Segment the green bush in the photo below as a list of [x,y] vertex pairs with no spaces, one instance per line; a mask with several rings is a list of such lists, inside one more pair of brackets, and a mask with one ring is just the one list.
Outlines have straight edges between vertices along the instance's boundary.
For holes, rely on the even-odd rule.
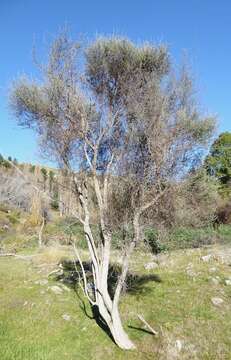
[[167,250],[167,245],[162,243],[161,242],[159,239],[159,234],[157,230],[158,229],[152,228],[148,228],[150,229],[146,229],[145,234],[145,240],[144,238],[145,243],[149,246],[152,252],[152,253],[157,254],[159,253]]
[[226,243],[231,241],[231,225],[220,225],[218,229],[216,230],[211,226],[201,228],[185,227],[177,227],[173,229],[169,229],[162,237],[156,228],[150,228],[145,231],[145,242],[150,248],[152,252],[156,254],[166,250],[174,250],[192,248],[196,248],[211,245],[215,243]]
[[20,212],[18,211],[14,211],[10,212],[7,216],[7,217],[12,224],[16,224],[19,223],[20,219]]
[[218,235],[220,240],[224,242],[229,242],[230,244],[231,240],[231,225],[223,224],[221,225],[220,225],[217,231]]
[[173,229],[173,230],[169,235],[168,239],[169,249],[173,249],[198,248],[203,246],[210,245],[214,243],[218,240],[218,236],[216,231],[211,226],[207,226],[209,227],[199,228],[181,227]]
[[58,210],[59,208],[59,201],[55,199],[51,201],[50,205],[53,210]]

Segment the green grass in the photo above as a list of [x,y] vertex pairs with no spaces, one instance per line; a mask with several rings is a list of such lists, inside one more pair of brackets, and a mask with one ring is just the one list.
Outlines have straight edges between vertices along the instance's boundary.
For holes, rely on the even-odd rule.
[[[231,276],[231,267],[219,261],[208,263],[200,262],[200,257],[209,250],[178,251],[160,257],[160,267],[153,272],[144,270],[144,263],[151,260],[151,254],[134,254],[131,267],[133,272],[140,275],[156,273],[160,278],[161,282],[148,282],[137,292],[124,295],[121,300],[121,312],[125,328],[137,346],[137,351],[123,352],[115,346],[110,339],[97,325],[94,320],[89,319],[82,309],[82,303],[74,291],[64,291],[62,295],[56,295],[49,290],[49,286],[56,284],[54,280],[49,280],[48,285],[39,285],[34,282],[39,279],[45,279],[51,268],[50,263],[58,262],[59,258],[70,254],[68,248],[58,249],[51,248],[40,252],[32,261],[25,261],[14,258],[0,258],[0,360],[94,360],[119,359],[134,360],[148,359],[153,360],[191,359],[222,360],[231,358],[231,342],[230,338],[231,320],[231,287],[224,285],[224,279]],[[141,330],[145,327],[136,316],[140,313],[160,333],[155,337]],[[211,297],[223,297],[224,303],[219,307],[215,307],[211,302]],[[183,347],[180,353],[175,354],[174,344],[177,339],[183,341]],[[221,284],[214,285],[208,280],[212,276],[220,276]],[[194,277],[189,276],[186,271],[189,265],[197,275]],[[70,321],[63,320],[62,314],[68,314],[72,317]],[[218,251],[231,252],[230,247],[218,248]],[[216,267],[216,273],[210,273],[210,267]],[[89,316],[92,312],[85,302]]]

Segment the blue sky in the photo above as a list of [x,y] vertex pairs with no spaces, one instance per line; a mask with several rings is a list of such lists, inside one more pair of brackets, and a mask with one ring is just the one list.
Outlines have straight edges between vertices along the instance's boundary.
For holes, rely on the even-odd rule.
[[9,111],[7,97],[11,81],[24,72],[32,76],[35,72],[32,57],[32,45],[36,46],[39,54],[43,57],[45,47],[49,39],[56,34],[61,27],[67,25],[73,37],[80,34],[87,39],[92,39],[98,34],[110,34],[114,33],[125,35],[135,41],[147,40],[157,42],[163,41],[168,45],[173,58],[177,62],[182,58],[182,51],[186,51],[195,77],[200,99],[204,109],[209,112],[218,115],[219,123],[219,131],[231,131],[231,1],[226,0],[114,0],[64,0],[0,0],[0,98],[0,154],[16,157],[21,161],[40,162],[35,136],[27,130],[18,129],[15,121]]

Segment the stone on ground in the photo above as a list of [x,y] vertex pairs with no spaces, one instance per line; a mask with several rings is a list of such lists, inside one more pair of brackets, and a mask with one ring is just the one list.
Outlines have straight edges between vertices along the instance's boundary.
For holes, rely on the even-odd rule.
[[211,254],[207,254],[209,255],[202,256],[201,259],[203,262],[208,262],[212,260],[213,259],[213,255]]
[[54,285],[55,286],[50,286],[52,287],[48,288],[56,294],[59,295],[63,293],[63,289],[61,287]]
[[150,270],[154,269],[158,267],[158,264],[154,262],[148,262],[150,263],[146,263],[144,266],[144,267],[146,270]]
[[66,314],[63,314],[62,317],[65,321],[70,321],[71,318],[70,315]]
[[218,306],[220,306],[224,301],[224,300],[218,297],[215,297],[211,299],[211,300],[213,304],[213,305]]

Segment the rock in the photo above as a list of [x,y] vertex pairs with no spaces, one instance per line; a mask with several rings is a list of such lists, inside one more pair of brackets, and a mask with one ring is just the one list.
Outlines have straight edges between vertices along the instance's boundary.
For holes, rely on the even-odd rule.
[[144,267],[146,270],[150,270],[154,269],[158,267],[158,264],[154,262],[150,262],[146,264],[145,263]]
[[193,264],[191,263],[189,263],[186,269],[186,271],[187,275],[194,278],[195,277],[198,275],[194,270],[193,268]]
[[210,273],[218,271],[217,270],[217,268],[215,267],[211,267],[209,270]]
[[52,291],[56,294],[59,295],[63,293],[63,289],[61,287],[54,285],[55,286],[51,286],[50,289]]
[[7,231],[10,229],[8,225],[6,225],[6,224],[2,226],[2,230]]
[[190,262],[190,264],[189,262],[187,268],[193,268],[193,263]]
[[64,273],[62,268],[58,269],[56,269],[52,271],[48,274],[48,277],[52,275],[58,276],[62,276],[63,274]]
[[212,284],[217,285],[220,283],[220,279],[217,277],[215,278],[210,278],[209,280]]
[[48,280],[46,279],[43,279],[35,281],[35,284],[41,285],[45,285],[48,284]]
[[66,314],[63,314],[62,317],[65,321],[70,321],[71,319],[70,315]]
[[225,285],[230,286],[231,284],[231,279],[226,279],[225,281]]
[[63,289],[68,292],[72,291],[71,290],[70,288],[63,284],[62,285],[62,289]]
[[220,306],[224,301],[224,300],[218,297],[215,297],[211,299],[211,300],[213,304],[213,305],[218,306]]
[[183,342],[182,341],[178,339],[177,341],[176,339],[175,346],[175,347],[178,351],[179,352],[182,350],[183,346]]
[[160,259],[161,258],[157,255],[159,254],[152,254],[152,257],[151,258],[153,261],[158,263]]
[[191,269],[186,269],[186,272],[188,276],[193,277],[197,276],[197,274]]
[[227,262],[227,261],[226,257],[220,254],[217,256],[217,258],[221,264],[226,264]]
[[213,259],[213,258],[212,254],[207,254],[209,255],[202,256],[201,259],[203,262],[208,262]]

